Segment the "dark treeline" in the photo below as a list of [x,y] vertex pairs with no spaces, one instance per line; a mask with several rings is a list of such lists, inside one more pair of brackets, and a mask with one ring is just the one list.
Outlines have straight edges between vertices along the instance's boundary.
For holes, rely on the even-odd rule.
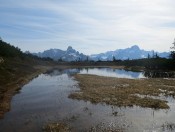
[[12,96],[26,83],[30,80],[37,76],[39,74],[43,72],[45,72],[45,70],[51,66],[55,65],[55,62],[49,60],[51,60],[50,58],[46,58],[42,59],[38,57],[28,53],[29,54],[24,53],[17,47],[13,46],[8,43],[4,42],[0,37],[0,118],[2,118],[4,113],[10,109],[10,101]]
[[171,70],[175,70],[175,60],[171,59],[161,58],[149,58],[151,59],[146,58],[145,59],[129,60],[123,60],[107,61],[92,61],[76,62],[62,62],[62,66],[63,65],[66,63],[67,65],[82,66],[125,66],[126,69],[135,70],[136,70],[136,71],[145,69],[146,70],[163,70],[167,71]]
[[7,57],[22,57],[23,55],[22,51],[17,47],[15,47],[1,40],[0,41],[0,56]]
[[48,57],[46,58],[41,58],[32,54],[28,53],[24,53],[20,50],[21,49],[10,44],[5,42],[2,40],[0,40],[0,57],[13,58],[15,57],[16,59],[16,57],[19,58],[23,59],[27,58],[26,59],[28,58],[38,60],[48,61],[52,61],[54,60]]
[[127,60],[118,62],[118,64],[130,67],[135,66],[139,66],[144,67],[149,70],[160,70],[158,69],[165,70],[175,70],[175,60],[171,59],[161,58],[152,58],[148,59],[144,59],[132,60]]
[[[171,56],[169,59],[163,58],[161,58],[156,55],[152,58],[149,57],[144,59],[130,60],[117,60],[114,58],[113,57],[113,61],[100,61],[100,60],[96,62],[88,60],[83,62],[82,61],[78,62],[66,62],[60,61],[56,62],[59,64],[66,65],[88,66],[88,65],[92,66],[92,65],[96,66],[100,66],[117,65],[117,66],[122,65],[128,67],[136,67],[134,66],[144,67],[145,69],[152,70],[175,70],[175,65],[174,50],[171,52]],[[53,61],[51,58],[41,58],[29,53],[24,53],[17,47],[15,47],[7,43],[2,40],[0,40],[0,57],[18,57],[24,59],[24,58],[28,58],[36,60]],[[173,46],[172,49],[175,49],[175,46]]]

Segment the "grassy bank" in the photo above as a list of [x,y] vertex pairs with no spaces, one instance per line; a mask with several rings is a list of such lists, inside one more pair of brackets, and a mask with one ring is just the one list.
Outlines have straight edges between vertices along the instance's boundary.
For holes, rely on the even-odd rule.
[[30,58],[26,59],[16,58],[7,58],[3,57],[4,62],[0,64],[0,118],[2,118],[5,112],[7,112],[10,108],[10,103],[12,96],[20,90],[20,88],[32,79],[41,73],[44,72],[54,65],[50,62],[32,59]]
[[9,110],[10,108],[10,102],[13,95],[18,92],[20,88],[28,82],[39,74],[46,71],[47,70],[54,65],[55,65],[55,62],[51,61],[52,60],[46,58],[42,59],[32,55],[23,53],[18,47],[15,47],[6,42],[2,40],[0,40],[0,118],[2,118],[5,112]]
[[[65,62],[61,63],[50,61],[43,61],[43,60],[26,56],[24,58],[16,57],[1,57],[3,60],[4,61],[0,63],[0,118],[2,118],[5,112],[9,111],[10,109],[10,102],[14,94],[18,93],[18,92],[21,88],[21,87],[40,74],[49,70],[56,69],[64,69],[73,68],[92,67],[97,67],[95,66],[89,65],[89,66],[85,64],[85,65],[74,64]],[[122,67],[114,66],[116,67],[114,68],[124,68]],[[99,67],[107,67],[105,66],[96,66]]]
[[170,95],[174,97],[175,97],[175,81],[170,80],[166,79],[126,79],[120,78],[104,77],[92,75],[83,75],[77,74],[79,75],[75,75],[75,79],[79,81],[80,91],[73,93],[69,95],[69,98],[89,101],[93,103],[104,103],[121,107],[122,106],[133,106],[133,105],[150,108],[159,109],[168,109],[167,101],[159,99],[159,95],[165,96],[169,96]]

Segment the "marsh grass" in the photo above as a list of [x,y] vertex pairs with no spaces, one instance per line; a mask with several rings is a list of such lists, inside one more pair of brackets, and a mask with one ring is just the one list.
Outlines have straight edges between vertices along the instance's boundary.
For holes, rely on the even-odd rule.
[[[107,104],[121,107],[122,106],[126,107],[127,106],[131,107],[134,105],[138,106],[143,107],[158,109],[168,109],[169,107],[166,100],[163,100],[149,97],[152,96],[159,97],[159,95],[166,96],[171,96],[175,97],[175,81],[170,80],[166,79],[135,79],[125,79],[121,78],[105,77],[93,75],[82,75],[78,74],[74,76],[76,80],[79,81],[80,91],[69,94],[69,98],[89,101],[93,103],[105,103]],[[144,97],[137,96],[137,94],[140,95],[144,95]]]
[[100,123],[92,127],[88,130],[86,131],[89,132],[122,132],[126,129],[122,128],[122,126],[118,126],[112,123],[111,123],[107,125],[104,124],[106,123],[101,122]]
[[174,132],[175,130],[175,124],[173,123],[166,123],[162,125],[162,129],[163,131],[167,131]]
[[51,123],[47,125],[43,128],[43,131],[45,132],[70,132],[70,129],[68,125],[63,123]]

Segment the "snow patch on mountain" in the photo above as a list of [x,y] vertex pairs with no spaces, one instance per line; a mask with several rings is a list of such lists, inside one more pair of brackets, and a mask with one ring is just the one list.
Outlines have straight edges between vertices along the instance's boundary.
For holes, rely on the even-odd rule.
[[115,59],[122,60],[130,59],[131,60],[136,59],[147,58],[149,54],[150,56],[151,57],[157,53],[158,56],[164,58],[168,58],[170,53],[169,52],[165,52],[161,53],[153,51],[154,50],[150,51],[146,51],[139,48],[139,46],[135,45],[132,46],[132,47],[124,49],[118,49],[114,51],[110,51],[103,53],[98,54],[94,54],[90,56],[90,59],[96,61],[100,60],[103,61],[112,61],[114,58],[115,56]]
[[59,49],[52,49],[44,51],[45,52],[33,53],[33,54],[38,56],[42,58],[47,57],[51,58],[56,61],[61,60],[70,62],[73,61],[84,61],[88,60],[99,61],[113,61],[114,57],[117,60],[124,60],[131,59],[129,60],[136,59],[146,58],[149,56],[151,57],[155,55],[156,54],[160,57],[164,58],[168,58],[170,54],[169,52],[161,52],[163,53],[156,52],[152,50],[153,51],[147,51],[139,48],[139,46],[135,45],[132,46],[132,47],[124,49],[118,49],[114,51],[108,51],[104,53],[90,55],[90,56],[85,55],[82,53],[80,53],[74,49],[70,46],[68,46],[67,50],[64,51]]
[[38,56],[39,57],[43,58],[47,57],[51,58],[56,61],[61,60],[70,62],[73,61],[85,61],[87,58],[87,56],[81,53],[80,53],[74,49],[70,46],[69,46],[66,51],[65,51],[58,49],[53,49],[45,50],[44,52],[34,53],[33,54]]

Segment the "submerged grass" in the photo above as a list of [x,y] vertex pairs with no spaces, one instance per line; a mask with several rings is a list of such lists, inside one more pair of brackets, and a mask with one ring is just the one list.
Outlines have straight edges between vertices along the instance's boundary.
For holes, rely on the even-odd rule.
[[70,132],[70,128],[68,127],[69,126],[63,123],[52,123],[47,125],[43,128],[43,131],[46,132]]
[[166,131],[173,132],[175,131],[175,124],[173,123],[167,123],[166,121],[166,123],[162,125],[162,131]]
[[[159,109],[168,109],[167,101],[155,98],[149,97],[152,96],[159,97],[159,95],[167,96],[171,95],[171,96],[175,97],[175,81],[170,80],[166,79],[127,79],[121,78],[105,77],[93,75],[85,75],[77,74],[76,76],[75,74],[75,79],[79,81],[80,91],[76,92],[73,93],[69,95],[69,98],[81,100],[91,101],[93,103],[105,103],[110,105],[121,106],[133,106],[133,105],[150,108]],[[137,94],[140,95],[144,95],[144,97],[137,96]]]

